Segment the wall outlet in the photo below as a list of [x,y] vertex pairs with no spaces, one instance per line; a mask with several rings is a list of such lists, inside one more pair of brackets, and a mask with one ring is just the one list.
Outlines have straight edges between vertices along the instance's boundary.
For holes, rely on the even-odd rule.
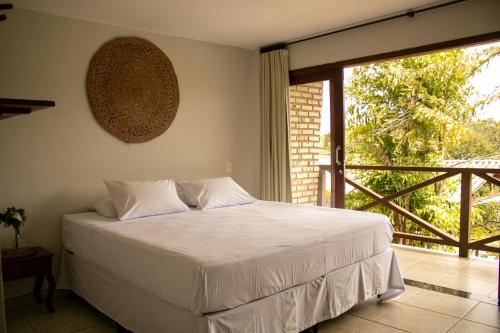
[[225,168],[227,173],[231,173],[232,171],[232,162],[226,162]]

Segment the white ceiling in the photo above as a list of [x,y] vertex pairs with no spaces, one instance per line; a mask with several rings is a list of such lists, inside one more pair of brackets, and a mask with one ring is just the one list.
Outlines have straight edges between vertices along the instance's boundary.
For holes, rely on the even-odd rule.
[[127,27],[237,47],[253,49],[279,42],[288,41],[341,27],[440,2],[435,0],[145,0],[139,1],[135,0],[19,0],[14,2],[15,7],[75,18],[95,22]]

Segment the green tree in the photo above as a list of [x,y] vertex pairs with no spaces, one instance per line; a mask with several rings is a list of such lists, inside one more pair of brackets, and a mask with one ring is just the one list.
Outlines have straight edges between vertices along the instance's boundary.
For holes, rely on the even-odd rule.
[[[498,142],[494,139],[476,136],[477,126],[484,126],[486,131],[491,130],[484,124],[465,126],[473,123],[476,110],[499,98],[497,92],[487,96],[480,96],[470,80],[496,56],[500,55],[500,47],[491,47],[476,52],[459,49],[357,67],[353,68],[353,74],[345,89],[348,101],[346,113],[347,131],[347,163],[370,165],[428,166],[439,165],[442,160],[455,156],[470,156],[456,147],[467,140],[477,142],[484,140]],[[452,234],[457,235],[458,229],[459,204],[447,200],[458,182],[455,178],[433,185],[394,200],[400,205]],[[353,175],[381,195],[387,195],[421,182],[434,175],[421,173],[385,172],[358,172]],[[425,234],[429,233],[392,212],[380,207],[372,209],[390,215],[397,231]],[[356,191],[347,196],[347,207],[357,207],[372,200]]]
[[486,119],[468,123],[470,124],[464,124],[465,128],[464,135],[457,139],[456,144],[448,144],[447,149],[449,153],[449,158],[454,159],[500,159],[500,153],[499,149],[500,145],[500,122],[493,119]]
[[331,137],[330,133],[326,133],[328,134],[321,135],[320,139],[320,143],[321,147],[320,153],[325,155],[329,155],[331,152]]

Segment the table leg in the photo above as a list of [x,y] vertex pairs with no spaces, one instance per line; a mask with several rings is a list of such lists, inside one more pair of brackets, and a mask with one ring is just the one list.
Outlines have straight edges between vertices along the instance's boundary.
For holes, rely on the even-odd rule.
[[54,277],[53,277],[51,272],[47,272],[45,276],[48,282],[48,289],[46,297],[45,302],[47,308],[50,313],[54,313],[55,311],[54,307],[53,306],[53,298],[55,290],[56,284]]
[[43,300],[42,293],[42,289],[44,277],[43,275],[37,275],[36,278],[34,290],[34,294],[36,299],[38,302],[42,302]]

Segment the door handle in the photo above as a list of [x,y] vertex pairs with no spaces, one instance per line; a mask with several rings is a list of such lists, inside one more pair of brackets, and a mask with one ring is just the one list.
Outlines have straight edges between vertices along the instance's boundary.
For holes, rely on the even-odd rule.
[[342,165],[342,161],[340,159],[340,153],[342,149],[343,148],[339,145],[337,145],[335,149],[335,160],[337,165],[340,166]]
[[340,155],[342,151],[342,147],[341,145],[337,145],[335,149],[335,159],[336,165],[340,167],[338,171],[339,174],[344,174],[343,160],[343,156],[341,159]]

